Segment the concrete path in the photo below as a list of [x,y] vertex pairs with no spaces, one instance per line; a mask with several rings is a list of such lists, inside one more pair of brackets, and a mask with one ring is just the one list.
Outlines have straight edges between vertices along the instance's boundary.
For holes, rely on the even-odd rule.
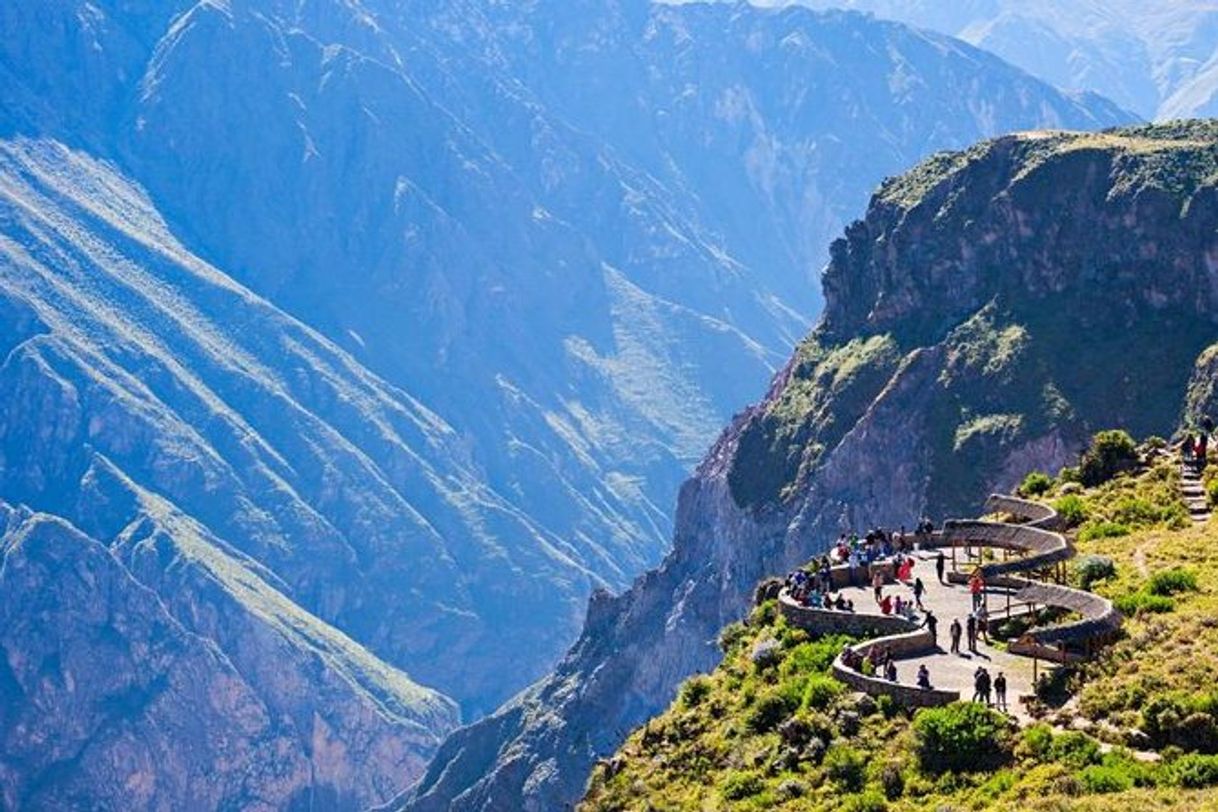
[[[912,576],[921,577],[926,587],[923,603],[938,619],[938,650],[934,653],[896,661],[898,681],[907,684],[915,683],[918,667],[924,663],[929,668],[932,687],[959,691],[963,700],[973,697],[974,671],[983,665],[994,678],[1000,671],[1005,674],[1008,684],[1007,695],[1010,713],[1022,722],[1028,722],[1031,718],[1019,697],[1033,695],[1033,662],[1031,658],[1012,654],[979,640],[977,654],[967,652],[967,634],[961,634],[961,655],[950,654],[950,625],[953,618],[958,618],[963,628],[971,608],[971,598],[966,585],[938,584],[934,567],[935,552],[915,553],[916,563]],[[856,613],[880,614],[870,586],[842,589],[843,594],[854,601]],[[1002,621],[1006,601],[1006,593],[992,591],[988,597],[992,626]],[[913,600],[912,588],[900,583],[885,586],[884,594],[898,595]],[[1037,667],[1040,674],[1053,666],[1042,661]]]

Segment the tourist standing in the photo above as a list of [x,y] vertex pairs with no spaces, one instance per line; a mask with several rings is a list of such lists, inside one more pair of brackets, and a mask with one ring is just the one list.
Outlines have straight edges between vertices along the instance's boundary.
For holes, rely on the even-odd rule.
[[928,629],[932,638],[932,645],[937,647],[937,619],[932,611],[927,611],[921,627]]
[[969,580],[969,589],[972,599],[972,608],[975,610],[981,606],[984,600],[984,594],[985,584],[983,575],[979,567],[974,572]]
[[1007,683],[1005,676],[1003,672],[999,672],[994,680],[993,685],[999,709],[1005,712],[1008,710],[1006,697]]

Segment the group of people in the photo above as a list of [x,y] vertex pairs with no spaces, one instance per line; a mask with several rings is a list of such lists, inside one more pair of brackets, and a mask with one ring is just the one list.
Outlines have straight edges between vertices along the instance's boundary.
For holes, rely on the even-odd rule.
[[960,646],[962,635],[966,638],[968,652],[977,653],[977,642],[979,637],[986,645],[990,645],[990,640],[988,636],[989,624],[988,612],[985,606],[982,604],[970,612],[963,627],[958,618],[953,620],[949,630],[951,639],[950,652],[954,654],[961,654]]
[[1203,471],[1207,463],[1209,434],[1213,431],[1213,421],[1207,417],[1202,422],[1202,429],[1195,435],[1191,432],[1186,435],[1181,445],[1181,450],[1183,462],[1188,465],[1192,465],[1198,472]]
[[[834,596],[835,588],[832,569],[836,565],[847,565],[849,574],[848,581],[851,586],[863,586],[868,570],[873,572],[873,585],[879,579],[876,589],[876,601],[883,613],[904,616],[914,620],[914,607],[921,609],[925,588],[919,578],[914,583],[914,601],[909,601],[897,596],[884,597],[881,593],[884,577],[873,565],[883,562],[891,562],[896,580],[907,582],[911,581],[914,560],[911,554],[934,528],[934,524],[924,517],[912,537],[903,526],[897,533],[876,527],[860,537],[857,533],[842,534],[830,550],[807,565],[788,574],[785,585],[790,597],[802,606],[854,612],[854,603],[840,594]],[[940,552],[937,566],[940,582],[943,578],[943,557]]]
[[792,599],[804,607],[854,612],[854,603],[839,592],[834,597],[831,570],[827,558],[823,558],[815,567],[798,569],[788,574],[784,585]]
[[1007,681],[1004,673],[1000,671],[993,679],[985,667],[979,667],[974,673],[974,694],[972,698],[972,702],[983,702],[988,706],[994,706],[1003,711],[1008,710],[1006,693],[1007,689]]

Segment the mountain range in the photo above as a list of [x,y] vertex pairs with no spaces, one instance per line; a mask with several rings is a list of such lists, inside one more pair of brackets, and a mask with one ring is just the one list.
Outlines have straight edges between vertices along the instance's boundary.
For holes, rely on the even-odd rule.
[[720,660],[719,631],[746,616],[758,583],[821,555],[841,533],[963,516],[990,493],[1011,491],[1029,471],[1057,471],[1074,460],[1096,429],[1122,425],[1142,435],[1170,436],[1187,413],[1197,421],[1213,403],[1212,377],[1218,330],[1218,124],[1201,120],[1088,134],[1037,131],[998,138],[959,152],[938,154],[878,188],[864,216],[834,241],[824,277],[824,317],[777,375],[763,399],[731,422],[681,492],[673,552],[622,595],[594,597],[583,633],[554,672],[491,716],[449,736],[421,781],[395,805],[408,810],[554,810],[579,801],[594,762],[612,756],[628,733],[667,707],[683,679],[713,669]]
[[[203,2],[10,4],[0,9],[0,350],[0,501],[5,502],[6,744],[0,775],[12,807],[54,798],[121,797],[131,774],[150,803],[365,805],[386,800],[413,780],[457,719],[475,720],[546,672],[576,636],[594,588],[623,589],[668,549],[677,488],[716,433],[782,363],[821,307],[815,276],[831,236],[864,204],[870,187],[930,152],[1026,127],[1105,128],[1131,116],[1100,97],[1066,95],[966,43],[853,13],[641,2]],[[212,752],[188,748],[198,730],[165,726],[173,708],[213,731],[241,721]],[[593,626],[606,600],[602,592],[586,611]]]
[[[1145,118],[1163,120],[1218,114],[1218,4],[1210,0],[1167,0],[1149,3],[1132,0],[962,0],[946,3],[929,0],[797,0],[807,7],[857,9],[952,35],[991,52],[1060,88],[1097,92]],[[780,0],[757,0],[765,6],[784,5]]]

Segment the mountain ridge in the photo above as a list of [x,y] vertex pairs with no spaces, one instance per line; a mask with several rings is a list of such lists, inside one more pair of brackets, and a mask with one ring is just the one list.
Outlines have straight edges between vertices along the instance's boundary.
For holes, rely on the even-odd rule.
[[[1128,118],[1107,102],[1077,103],[966,45],[855,15],[596,3],[363,5],[237,0],[224,4],[97,3],[4,8],[0,49],[2,130],[60,140],[112,164],[141,186],[181,243],[238,283],[321,333],[350,357],[317,359],[325,374],[277,382],[324,390],[327,378],[372,374],[384,385],[376,395],[318,398],[311,432],[332,421],[376,467],[419,472],[396,489],[352,452],[343,469],[377,493],[378,509],[402,513],[437,584],[416,602],[435,614],[426,632],[395,627],[402,608],[326,587],[312,571],[305,604],[478,716],[545,672],[577,631],[586,597],[595,587],[623,588],[667,548],[676,489],[722,424],[761,386],[806,327],[817,302],[809,273],[823,260],[825,239],[878,179],[931,149],[1026,125],[1097,127]],[[287,465],[242,449],[246,421],[225,431],[224,446],[284,481],[313,494],[263,507],[280,534],[319,532],[338,571],[381,577],[354,510],[309,513],[330,491],[299,457]],[[412,454],[377,455],[385,414],[395,413]],[[194,500],[204,524],[222,524],[235,507]],[[267,424],[273,407],[262,404],[260,430],[270,446],[294,445]],[[267,381],[305,353],[263,357]],[[455,583],[458,607],[441,609],[428,597]],[[874,60],[860,60],[845,42],[867,42]],[[445,639],[460,656],[430,656]],[[281,545],[268,541],[260,556],[283,557]],[[607,94],[597,101],[584,92],[589,81]],[[456,469],[459,487],[446,487],[443,472]],[[895,94],[887,79],[894,70],[905,78]]]
[[718,663],[717,630],[743,616],[757,581],[800,564],[843,531],[909,525],[923,515],[959,516],[987,493],[1011,490],[1028,470],[1057,470],[1069,462],[1097,427],[1132,425],[1141,433],[1172,433],[1218,339],[1218,301],[1213,296],[1218,138],[1212,122],[1188,122],[1107,133],[1026,134],[988,141],[962,153],[934,158],[878,191],[866,215],[834,243],[825,276],[828,308],[820,326],[797,350],[762,401],[736,418],[682,489],[674,551],[623,595],[593,600],[584,633],[554,674],[489,718],[448,738],[422,780],[399,801],[406,810],[508,809],[522,797],[524,809],[550,809],[577,802],[593,761],[614,751],[627,732],[669,704],[679,682]]

